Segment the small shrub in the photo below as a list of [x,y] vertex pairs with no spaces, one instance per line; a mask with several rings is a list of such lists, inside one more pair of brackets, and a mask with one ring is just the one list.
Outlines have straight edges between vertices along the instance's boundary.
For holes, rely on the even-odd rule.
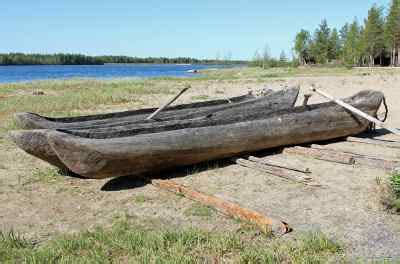
[[393,173],[390,179],[390,183],[394,193],[396,196],[396,198],[400,198],[400,173],[396,172],[397,173]]

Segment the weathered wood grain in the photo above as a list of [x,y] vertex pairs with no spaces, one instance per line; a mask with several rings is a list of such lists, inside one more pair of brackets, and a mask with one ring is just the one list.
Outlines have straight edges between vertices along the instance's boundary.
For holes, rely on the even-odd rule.
[[[110,124],[114,123],[131,122],[145,120],[147,116],[157,110],[156,108],[148,108],[146,109],[142,109],[111,113],[94,115],[73,117],[55,118],[47,117],[32,113],[17,113],[14,117],[20,128],[25,129],[60,129],[85,128]],[[203,109],[210,109],[226,104],[242,102],[247,100],[254,99],[254,96],[249,94],[228,99],[207,101],[188,104],[183,104],[170,107],[160,114],[160,117],[165,117],[187,113],[192,111],[195,112]]]
[[321,160],[338,163],[350,165],[353,165],[355,161],[353,155],[348,154],[344,153],[339,153],[331,151],[329,151],[321,149],[317,149],[301,147],[296,146],[298,147],[286,148],[284,149],[284,153],[287,154],[304,155],[302,156],[310,157]]
[[[218,111],[214,109],[212,116],[185,120],[179,120],[163,121],[148,123],[141,123],[122,126],[99,128],[84,130],[60,130],[67,134],[71,134],[83,137],[104,139],[109,138],[132,136],[143,134],[149,134],[188,128],[192,128],[217,125],[228,124],[240,121],[246,121],[259,118],[264,118],[270,113],[279,110],[293,107],[297,98],[299,90],[298,88],[294,88],[276,92],[264,97],[255,100],[251,100],[252,104],[231,104],[229,108],[223,108]],[[47,141],[47,134],[50,130],[41,129],[43,130],[33,130],[15,131],[10,133],[13,140],[19,147],[28,153],[59,167],[62,163],[57,156]]]
[[252,156],[251,155],[248,159],[251,161],[257,162],[263,164],[270,166],[281,168],[294,171],[300,172],[306,174],[312,173],[311,172],[311,170],[309,168],[299,167],[290,166],[290,165],[280,162],[274,161],[270,159],[266,158],[260,158]]
[[[226,125],[183,129],[128,137],[104,139],[92,139],[79,137],[56,131],[52,131],[47,134],[48,141],[59,158],[72,172],[88,178],[101,178],[137,174],[152,171],[158,171],[173,167],[193,164],[209,160],[230,157],[254,151],[283,146],[315,142],[358,134],[366,130],[369,125],[368,121],[353,114],[340,106],[330,103],[312,105],[274,112],[263,119],[239,122]],[[383,93],[374,91],[363,91],[345,101],[371,115],[375,115],[383,99]]]
[[[195,114],[190,114],[186,116],[189,119],[177,120],[161,121],[150,123],[143,123],[99,128],[95,128],[76,130],[62,130],[62,132],[82,137],[100,139],[122,137],[132,136],[142,134],[156,133],[181,129],[221,125],[231,124],[236,122],[253,120],[265,118],[271,113],[284,109],[292,108],[296,102],[300,88],[292,88],[275,92],[267,96],[241,103],[233,104],[214,109],[211,111],[207,110],[201,111]],[[181,117],[176,117],[180,119]]]
[[260,213],[240,206],[234,203],[226,201],[211,195],[208,195],[198,191],[190,189],[190,188],[170,180],[151,180],[152,184],[157,187],[161,189],[167,190],[176,193],[181,194],[190,199],[199,202],[203,204],[214,208],[218,211],[228,216],[248,222],[250,222],[256,225],[265,233],[284,234],[288,233],[292,230],[287,223],[282,221],[267,217]]
[[395,148],[400,149],[400,142],[396,141],[387,140],[377,139],[366,138],[354,137],[347,137],[347,139],[346,139],[348,142],[357,143],[375,145],[390,148]]
[[233,161],[239,165],[273,175],[282,178],[299,183],[309,183],[312,179],[312,178],[300,172],[287,169],[280,167],[272,166],[249,160],[248,160],[241,158],[233,158]]
[[353,157],[355,165],[366,166],[368,167],[381,169],[390,171],[400,166],[400,160],[390,159],[378,157],[376,156],[366,155],[354,152],[338,150],[325,146],[318,145],[314,143],[311,147],[315,149],[318,149],[328,151],[342,155],[350,155]]

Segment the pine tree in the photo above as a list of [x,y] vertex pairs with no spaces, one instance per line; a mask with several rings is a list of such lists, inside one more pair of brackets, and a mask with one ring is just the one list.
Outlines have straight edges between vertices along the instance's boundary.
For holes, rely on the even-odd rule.
[[261,67],[262,65],[262,59],[258,51],[259,50],[256,50],[254,55],[253,58],[252,65],[253,65],[257,67]]
[[345,65],[350,66],[360,64],[361,60],[362,53],[361,49],[361,32],[362,30],[358,23],[356,18],[352,24],[348,26],[348,29],[346,33],[346,37],[343,41],[342,55]]
[[264,69],[268,67],[269,67],[269,62],[271,58],[270,53],[270,49],[268,44],[266,44],[263,51],[262,60],[262,68]]
[[384,29],[383,8],[375,5],[368,11],[368,17],[365,21],[365,27],[362,38],[363,45],[365,49],[364,50],[369,59],[369,65],[374,67],[374,61],[377,56],[379,56],[381,60],[384,53],[385,44]]
[[331,36],[330,34],[329,42],[328,59],[331,60],[337,60],[340,56],[341,50],[341,46],[339,34],[336,28],[335,27],[332,31]]
[[280,56],[279,60],[281,65],[284,66],[286,64],[288,60],[286,54],[284,50],[282,50],[280,54]]
[[396,57],[396,53],[399,48],[400,50],[400,0],[392,0],[391,3],[389,13],[386,19],[385,31],[384,36],[385,34],[385,43],[387,48],[390,53],[390,60],[392,66],[399,65],[399,61]]
[[300,66],[301,65],[306,65],[310,50],[310,34],[309,32],[305,30],[301,30],[296,36],[295,41],[295,45],[294,49],[297,56],[298,56]]
[[311,51],[311,55],[315,58],[316,62],[319,63],[323,64],[327,62],[329,58],[329,49],[330,43],[329,39],[330,37],[331,31],[327,23],[326,19],[324,19],[319,26],[319,28],[315,31],[313,39],[310,50]]

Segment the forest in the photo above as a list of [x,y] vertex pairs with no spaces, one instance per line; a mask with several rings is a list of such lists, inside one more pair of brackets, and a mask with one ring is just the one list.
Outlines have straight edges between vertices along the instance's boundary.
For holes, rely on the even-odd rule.
[[14,53],[0,54],[0,65],[52,65],[101,65],[109,63],[118,63],[122,64],[133,63],[168,64],[224,64],[243,63],[243,61],[223,60],[215,60],[211,59],[203,60],[187,57],[168,58],[164,57],[152,57],[144,58],[124,56],[89,56],[78,54],[66,54],[62,53],[56,54],[34,54]]
[[325,18],[313,33],[303,29],[295,37],[294,49],[299,65],[320,64],[343,64],[350,67],[355,66],[400,66],[400,0],[392,0],[389,6],[386,8],[375,4],[369,9],[367,18],[361,23],[356,19],[343,25],[340,29],[334,28],[330,28]]

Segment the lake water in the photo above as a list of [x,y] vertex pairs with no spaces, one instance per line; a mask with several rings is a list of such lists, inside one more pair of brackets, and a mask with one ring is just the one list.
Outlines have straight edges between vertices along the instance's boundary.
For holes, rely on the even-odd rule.
[[136,64],[109,64],[107,65],[46,65],[24,66],[0,66],[0,83],[25,82],[37,80],[60,79],[83,78],[95,78],[99,79],[106,78],[138,78],[161,77],[167,76],[178,77],[184,77],[197,76],[197,74],[187,72],[190,70],[200,70],[212,68],[221,68],[227,66],[219,65],[172,65]]

